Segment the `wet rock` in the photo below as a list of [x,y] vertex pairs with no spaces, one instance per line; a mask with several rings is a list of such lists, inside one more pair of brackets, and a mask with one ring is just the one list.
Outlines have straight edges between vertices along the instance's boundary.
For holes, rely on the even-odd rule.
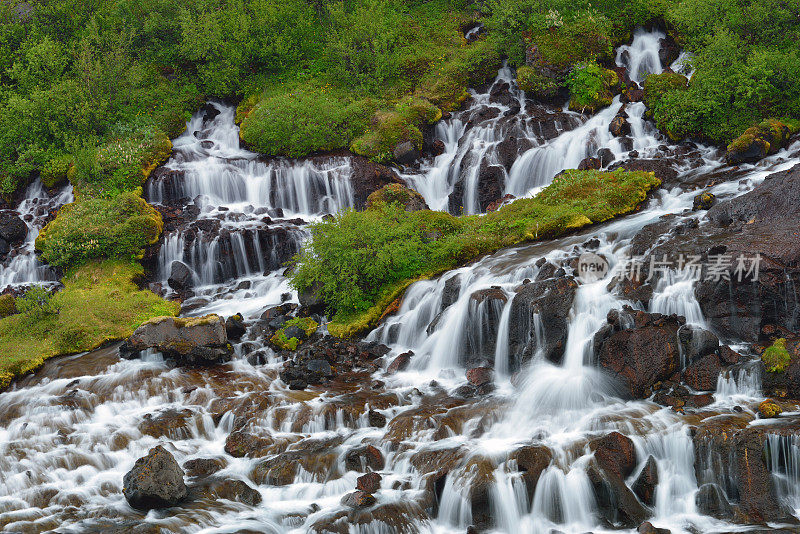
[[682,380],[692,388],[698,391],[712,391],[716,389],[716,384],[722,368],[719,358],[716,354],[712,353],[704,356],[697,360],[686,368],[683,373]]
[[207,477],[221,470],[225,467],[225,462],[218,458],[198,458],[185,461],[183,467],[187,476],[200,478]]
[[648,516],[646,508],[641,504],[634,494],[626,485],[623,479],[615,473],[608,473],[603,471],[595,465],[590,465],[587,471],[588,478],[593,489],[599,512],[602,518],[618,527],[627,528],[635,528],[643,522]]
[[381,486],[381,475],[375,472],[372,472],[361,476],[357,480],[357,489],[366,493],[371,494],[378,492]]
[[402,184],[403,182],[393,169],[371,161],[363,157],[357,156],[350,158],[352,170],[351,179],[350,177],[354,198],[354,205],[355,209],[360,210],[364,209],[369,195],[374,192],[391,183],[395,183]]
[[477,387],[479,387],[491,382],[493,373],[491,368],[485,367],[478,367],[476,368],[470,369],[466,372],[466,376],[469,383]]
[[253,488],[243,480],[218,477],[212,476],[202,481],[194,487],[190,488],[190,492],[193,497],[209,499],[222,499],[235,502],[239,502],[251,506],[256,506],[262,502],[262,497],[258,490]]
[[201,106],[198,113],[202,113],[203,117],[203,122],[208,123],[214,120],[221,112],[213,103],[208,102]]
[[617,378],[624,389],[634,398],[643,398],[649,395],[649,390],[656,382],[668,379],[680,369],[681,361],[678,343],[678,331],[685,321],[682,317],[657,314],[649,314],[626,306],[622,311],[614,310],[608,314],[607,323],[595,334],[594,347],[598,365]]
[[[771,521],[794,521],[792,513],[778,496],[769,465],[770,452],[768,436],[775,436],[771,439],[786,439],[800,431],[800,418],[783,418],[766,421],[762,424],[748,426],[748,420],[738,416],[718,417],[707,420],[700,424],[694,434],[695,468],[698,484],[714,483],[719,484],[728,501],[738,503],[737,508],[743,522],[756,523]],[[708,507],[725,509],[724,504],[715,498]],[[786,469],[785,460],[777,459],[781,469]],[[705,497],[711,497],[710,490],[706,490]]]
[[632,485],[632,490],[643,503],[649,506],[653,506],[655,490],[659,481],[657,464],[655,459],[651,454],[648,459],[644,467]]
[[[484,213],[488,206],[502,197],[505,186],[506,172],[503,166],[490,164],[485,158],[480,164],[478,171],[476,194],[479,210]],[[467,197],[466,184],[466,176],[462,176],[455,184],[451,193],[448,198],[448,211],[456,214],[469,211],[475,207],[465,205]]]
[[620,137],[627,136],[631,135],[631,126],[627,119],[625,115],[619,114],[613,118],[609,126],[609,130],[612,135],[616,137]]
[[369,424],[371,427],[382,428],[386,426],[387,422],[386,416],[379,412],[374,410],[370,410],[367,415]]
[[408,141],[397,144],[393,151],[394,160],[403,165],[408,165],[414,162],[420,156],[419,152],[412,142]]
[[298,292],[300,308],[306,316],[313,314],[324,314],[326,310],[327,306],[324,301],[319,295],[317,284]]
[[509,460],[515,461],[519,470],[523,472],[522,477],[526,487],[528,499],[532,499],[541,474],[550,464],[552,460],[552,452],[546,447],[538,445],[527,445],[516,450],[509,455]]
[[383,455],[379,449],[371,445],[364,445],[352,449],[345,454],[345,465],[348,470],[362,472],[369,470],[376,471],[383,469],[385,462]]
[[157,438],[166,437],[173,440],[187,439],[191,434],[190,425],[193,419],[193,411],[186,409],[179,410],[170,408],[153,414],[146,414],[138,426],[139,431],[143,434]]
[[249,458],[258,458],[266,456],[271,453],[275,442],[271,437],[257,436],[251,433],[243,431],[234,431],[227,437],[224,447],[225,452],[236,458],[248,457]]
[[341,504],[353,508],[365,508],[373,505],[376,501],[375,497],[370,494],[363,491],[358,490],[344,496],[341,501]]
[[668,67],[677,60],[680,54],[680,47],[671,34],[667,34],[667,36],[659,40],[659,59],[663,67]]
[[578,166],[578,170],[599,170],[602,166],[602,161],[598,158],[592,157],[588,157],[579,162]]
[[636,465],[636,459],[635,448],[632,441],[627,437],[617,432],[613,432],[601,438],[594,440],[590,443],[590,448],[594,450],[596,463],[607,473],[617,475],[624,479],[628,477],[633,471]]
[[461,277],[458,275],[454,275],[447,279],[444,284],[440,311],[442,311],[457,301],[461,290]]
[[340,435],[328,438],[309,438],[290,444],[287,450],[259,462],[251,470],[250,477],[256,484],[261,485],[265,484],[277,486],[285,486],[293,483],[300,469],[306,471],[313,481],[320,482],[337,478],[341,475],[338,468],[339,448],[343,440]]
[[692,209],[696,211],[701,210],[708,210],[712,208],[716,202],[716,198],[714,194],[709,192],[704,192],[695,196],[693,200],[693,205]]
[[654,526],[649,522],[644,522],[639,526],[637,530],[637,534],[671,534],[671,530],[664,528],[659,528]]
[[597,156],[600,160],[602,167],[607,167],[614,162],[615,158],[614,152],[607,148],[603,148],[598,151]]
[[410,363],[413,352],[410,351],[405,353],[398,355],[391,363],[387,369],[387,374],[395,374],[399,372],[403,371],[407,369]]
[[446,146],[444,142],[440,139],[433,140],[431,154],[435,157],[443,154],[446,150]]
[[233,350],[227,339],[224,323],[220,317],[214,314],[196,318],[157,317],[142,324],[120,348],[120,354],[126,357],[132,357],[147,349],[153,349],[163,353],[166,357],[173,358],[184,364],[207,364],[224,362],[231,358]]
[[225,328],[228,339],[237,341],[240,340],[246,331],[243,316],[240,314],[236,314],[227,318],[225,322]]
[[2,211],[0,214],[0,238],[8,244],[12,246],[16,246],[22,243],[25,239],[28,232],[28,228],[24,221],[20,219],[16,212],[10,211]]
[[626,103],[641,102],[644,97],[644,90],[637,87],[631,87],[623,92],[621,96],[621,102]]
[[134,508],[145,510],[156,508],[167,508],[178,504],[187,496],[187,488],[183,480],[184,473],[170,452],[160,445],[149,451],[148,455],[137,460],[133,468],[123,478],[123,494],[130,505]]
[[729,520],[733,519],[734,512],[723,491],[717,484],[711,483],[707,483],[700,486],[695,498],[695,503],[698,509],[702,514],[707,515],[723,520]]
[[683,349],[685,358],[689,362],[693,362],[706,355],[715,354],[719,347],[719,340],[717,336],[711,332],[695,325],[683,325],[678,332],[678,339]]
[[[509,354],[521,356],[509,362],[511,371],[517,371],[523,363],[531,358],[540,348],[548,360],[558,363],[563,357],[567,334],[567,318],[572,307],[578,284],[571,276],[562,277],[532,282],[521,286],[515,290],[516,293],[512,300],[510,312],[509,339]],[[543,347],[537,347],[537,336],[533,335],[536,321],[540,321]]]

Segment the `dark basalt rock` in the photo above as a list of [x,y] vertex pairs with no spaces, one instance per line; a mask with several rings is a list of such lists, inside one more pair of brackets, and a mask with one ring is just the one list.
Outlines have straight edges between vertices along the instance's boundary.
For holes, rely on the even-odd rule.
[[383,455],[379,449],[371,445],[366,445],[354,448],[347,452],[345,456],[345,465],[348,470],[361,472],[368,471],[378,471],[384,468],[385,462]]
[[[516,294],[513,298],[510,311],[509,354],[521,355],[521,361],[510,361],[510,367],[515,371],[524,362],[531,358],[536,351],[541,348],[549,361],[558,362],[562,359],[567,337],[567,318],[573,303],[578,284],[571,276],[560,276],[562,277],[535,281],[521,286],[515,290]],[[544,347],[537,347],[534,324],[537,317],[541,321]]]
[[0,214],[0,238],[9,245],[16,246],[22,243],[25,239],[28,232],[28,228],[24,221],[20,219],[17,213],[12,211],[2,211]]
[[359,342],[339,339],[331,336],[322,337],[319,333],[313,335],[306,341],[293,353],[286,353],[286,359],[279,375],[282,381],[294,389],[304,389],[310,385],[328,384],[333,378],[354,372],[363,371],[373,372],[379,369],[380,362],[378,360],[390,351],[387,346],[373,342]]
[[[502,197],[505,185],[505,180],[506,172],[503,166],[490,164],[485,158],[481,163],[478,172],[477,194],[478,206],[481,212],[485,212],[488,206]],[[454,186],[452,191],[448,199],[448,209],[451,213],[460,214],[464,206],[466,191],[465,177],[462,177]]]
[[170,270],[170,274],[167,282],[170,287],[176,291],[181,292],[191,289],[194,285],[194,278],[193,271],[184,263],[176,260],[171,263]]
[[635,481],[632,486],[632,490],[643,503],[649,506],[653,506],[654,502],[655,490],[659,481],[657,464],[655,459],[651,454],[648,459],[644,467]]
[[381,486],[381,475],[375,472],[372,472],[361,476],[357,480],[357,489],[366,493],[371,494],[378,492]]
[[695,501],[697,508],[701,513],[723,520],[729,521],[733,519],[734,511],[721,488],[717,484],[711,483],[707,483],[700,486],[699,490],[695,497]]
[[529,501],[533,498],[537,484],[542,472],[549,466],[552,460],[552,452],[546,447],[538,445],[531,445],[521,447],[510,454],[508,459],[515,461],[519,470],[523,472],[522,477],[525,484]]
[[627,437],[617,432],[613,432],[601,438],[592,441],[589,445],[595,454],[595,459],[599,467],[605,472],[609,474],[614,474],[624,479],[631,475],[636,465],[636,456],[633,442]]
[[246,328],[242,314],[236,314],[227,318],[225,322],[225,328],[228,339],[237,341],[241,339],[246,332]]
[[677,339],[678,331],[685,322],[684,318],[676,316],[664,316],[660,314],[649,314],[626,306],[622,311],[614,310],[609,312],[607,322],[596,334],[594,340],[594,351],[599,366],[618,378],[621,386],[634,398],[643,398],[649,395],[651,386],[659,381],[667,379],[680,370],[681,360]]
[[165,508],[177,505],[187,496],[187,488],[183,478],[184,473],[170,452],[160,445],[149,451],[148,455],[137,460],[133,468],[123,478],[123,494],[130,505],[135,508],[145,510],[157,508]]
[[183,364],[208,364],[226,362],[232,357],[233,350],[227,339],[224,323],[220,317],[214,314],[202,317],[190,318],[158,317],[145,322],[119,348],[120,355],[127,358],[137,357],[142,350],[153,349]]

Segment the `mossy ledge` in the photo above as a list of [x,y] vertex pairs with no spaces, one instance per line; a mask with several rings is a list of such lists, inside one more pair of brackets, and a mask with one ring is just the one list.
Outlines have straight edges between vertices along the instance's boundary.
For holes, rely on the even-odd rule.
[[143,275],[143,268],[135,263],[124,261],[95,261],[69,272],[63,279],[64,287],[52,297],[53,307],[57,312],[36,319],[19,313],[0,319],[0,390],[5,389],[15,378],[34,371],[51,357],[96,349],[104,344],[129,337],[138,326],[152,317],[178,314],[178,303],[165,301],[150,291],[139,289],[134,281]]
[[533,198],[519,199],[495,212],[480,216],[457,216],[429,210],[407,212],[398,204],[379,204],[363,212],[348,211],[341,213],[333,220],[320,222],[311,226],[312,239],[295,259],[297,266],[290,275],[293,286],[304,292],[313,287],[334,316],[327,329],[336,337],[353,337],[375,326],[387,308],[415,281],[432,277],[502,248],[526,242],[552,238],[635,211],[647,197],[647,193],[660,185],[660,180],[648,172],[629,172],[619,169],[612,172],[567,170],[558,175],[550,185]]

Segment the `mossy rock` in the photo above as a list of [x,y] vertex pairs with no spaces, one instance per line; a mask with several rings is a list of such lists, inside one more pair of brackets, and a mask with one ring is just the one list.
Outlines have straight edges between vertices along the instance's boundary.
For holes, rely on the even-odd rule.
[[4,294],[0,296],[0,318],[4,318],[18,313],[16,305],[16,299],[10,294]]
[[[320,325],[310,317],[294,318],[289,320],[278,330],[270,337],[270,342],[281,350],[295,351],[302,343],[306,339],[316,332]],[[303,334],[302,339],[300,337],[287,335],[287,331],[291,332],[295,329],[289,329],[294,326]]]
[[651,74],[645,79],[644,86],[643,102],[649,109],[654,110],[658,108],[666,94],[675,91],[684,91],[688,89],[689,81],[687,77],[681,74],[669,72],[658,74]]
[[771,399],[767,399],[759,404],[758,411],[759,415],[763,418],[774,418],[778,416],[782,413],[782,409],[775,401]]
[[382,205],[395,203],[401,205],[405,211],[416,211],[429,209],[423,197],[416,191],[401,184],[389,184],[370,194],[367,199],[366,209],[378,209]]
[[791,360],[791,356],[786,348],[786,338],[778,338],[771,346],[764,350],[761,356],[761,359],[764,364],[767,371],[772,373],[783,372],[788,366]]
[[540,100],[547,101],[551,100],[557,96],[560,89],[560,85],[555,79],[547,77],[533,69],[532,67],[526,65],[517,68],[517,83],[519,88],[523,91]]
[[795,129],[791,125],[775,119],[768,119],[755,126],[747,129],[744,133],[729,144],[726,153],[726,160],[733,165],[748,162],[755,162],[768,155],[775,153],[786,145]]

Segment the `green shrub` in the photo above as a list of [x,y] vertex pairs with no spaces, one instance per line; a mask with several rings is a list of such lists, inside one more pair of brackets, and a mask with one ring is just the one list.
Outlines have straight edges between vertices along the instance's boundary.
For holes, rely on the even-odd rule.
[[761,358],[768,372],[782,372],[786,370],[791,360],[791,356],[786,348],[786,338],[779,338],[769,347],[763,352]]
[[52,188],[66,183],[69,171],[74,162],[74,157],[67,155],[61,155],[47,161],[42,168],[41,173],[41,180],[45,187]]
[[332,221],[324,221],[311,225],[312,238],[297,259],[297,267],[291,274],[291,284],[300,291],[318,287],[317,293],[336,314],[336,323],[354,322],[368,326],[359,316],[365,313],[376,320],[384,310],[370,308],[388,305],[398,292],[414,280],[441,272],[468,261],[481,254],[520,242],[551,237],[634,210],[646,197],[647,191],[661,183],[650,173],[617,171],[611,173],[596,171],[565,171],[534,199],[520,199],[494,212],[481,216],[456,217],[446,213],[427,210],[407,212],[397,203],[381,203],[364,212],[348,211],[340,214]]
[[574,111],[581,111],[588,110],[592,113],[611,104],[613,97],[612,90],[619,88],[619,78],[615,72],[601,67],[594,61],[577,64],[567,77],[567,85],[571,93],[569,108]]
[[13,295],[9,294],[0,295],[0,319],[14,314],[18,313],[18,310],[16,306],[16,300]]
[[27,320],[34,322],[38,322],[50,316],[57,314],[59,311],[58,307],[54,305],[52,296],[48,290],[41,286],[32,286],[25,294],[16,301],[16,305],[19,312],[25,316]]
[[156,243],[163,228],[161,215],[134,192],[120,194],[112,199],[98,198],[80,200],[62,207],[56,218],[42,230],[36,241],[36,249],[40,251],[44,260],[52,265],[68,268],[82,264],[91,259],[100,258],[119,258],[123,259],[140,258],[144,247]]

